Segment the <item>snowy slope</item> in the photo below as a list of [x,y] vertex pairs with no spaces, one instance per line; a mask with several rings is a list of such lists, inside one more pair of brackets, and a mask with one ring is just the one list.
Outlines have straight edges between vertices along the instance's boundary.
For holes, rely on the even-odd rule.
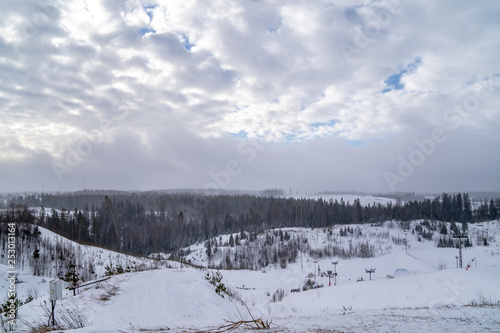
[[[58,272],[65,273],[65,266],[59,267],[61,263],[61,259],[55,260],[55,243],[60,248],[64,248],[66,253],[72,254],[79,269],[80,276],[88,277],[85,280],[94,280],[105,276],[105,266],[111,266],[113,267],[122,266],[124,269],[128,267],[133,271],[156,269],[162,267],[167,267],[173,263],[165,260],[161,262],[155,260],[127,255],[104,249],[97,247],[78,244],[52,232],[42,227],[38,227],[41,233],[37,243],[42,258],[46,254],[49,259],[44,276],[33,276],[33,269],[30,265],[32,255],[33,247],[23,250],[18,253],[16,258],[17,266],[14,270],[18,272],[17,276],[20,283],[16,284],[16,290],[19,299],[23,301],[30,297],[36,298],[48,294],[48,282],[56,278]],[[2,255],[0,262],[5,264],[0,264],[0,280],[6,281],[8,269],[6,265],[8,256]],[[2,283],[0,289],[0,303],[4,303],[8,299],[7,292],[1,292],[8,289],[8,285]],[[45,249],[44,244],[53,245]],[[43,253],[51,249],[51,253]],[[21,228],[20,223],[16,228]]]
[[[184,328],[189,327],[201,327],[220,324],[222,318],[227,318],[228,314],[237,315],[236,304],[229,301],[227,297],[223,298],[217,295],[212,287],[204,278],[202,272],[189,268],[187,269],[169,269],[157,270],[135,273],[127,273],[113,277],[100,285],[98,289],[93,285],[83,289],[78,296],[66,295],[57,305],[58,309],[66,308],[73,309],[77,306],[84,312],[91,325],[77,332],[130,332],[144,330],[152,330]],[[27,320],[33,320],[42,315],[39,305],[48,300],[48,296],[21,308],[20,315]],[[113,296],[109,296],[110,291],[117,294]],[[56,313],[56,319],[61,316]]]
[[[372,258],[314,258],[304,255],[284,269],[272,265],[257,271],[241,270],[221,271],[225,285],[238,294],[250,308],[254,316],[273,321],[274,332],[364,332],[368,329],[374,332],[468,332],[497,331],[500,326],[500,222],[494,221],[482,226],[469,225],[470,235],[487,232],[491,238],[489,247],[478,244],[463,250],[464,268],[456,269],[457,248],[436,248],[436,240],[418,242],[417,235],[408,234],[409,247],[394,244],[385,252]],[[213,287],[204,279],[205,271],[174,265],[174,268],[122,274],[114,276],[106,282],[84,288],[77,297],[67,292],[57,307],[71,309],[77,306],[89,322],[87,327],[72,332],[195,332],[200,329],[215,328],[224,323],[225,319],[237,319],[239,303],[217,295]],[[317,276],[316,280],[323,288],[291,293],[291,289],[302,287],[307,276],[320,266],[322,272],[333,269],[332,260],[339,260],[337,285],[328,286],[328,277]],[[20,309],[20,316],[29,322],[47,320],[40,307],[48,298],[48,294],[24,306]],[[385,227],[360,226],[363,235],[387,232],[391,235],[403,237],[404,232],[386,223]],[[326,233],[321,230],[295,229],[307,236],[311,246],[321,246]],[[411,273],[393,278],[386,277],[402,267]],[[284,299],[273,303],[273,294],[280,289],[284,291]],[[365,269],[376,268],[370,282]],[[203,252],[201,248],[195,252],[202,263]],[[248,320],[248,315],[240,306],[239,311]],[[476,303],[490,303],[482,306],[468,306]],[[342,240],[347,243],[349,237],[356,241],[354,234]],[[362,276],[365,281],[357,282]],[[372,241],[380,241],[375,237]]]

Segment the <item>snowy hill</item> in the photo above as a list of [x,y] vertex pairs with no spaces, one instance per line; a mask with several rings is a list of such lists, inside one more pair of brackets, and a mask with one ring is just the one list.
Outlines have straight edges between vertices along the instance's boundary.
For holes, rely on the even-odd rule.
[[[56,319],[66,311],[87,321],[86,327],[71,331],[78,332],[193,332],[218,328],[226,319],[237,320],[240,315],[246,320],[251,318],[236,299],[240,298],[248,305],[254,317],[272,321],[272,331],[287,332],[365,332],[367,327],[376,332],[465,332],[494,331],[500,327],[500,221],[469,225],[469,236],[472,247],[463,248],[463,268],[456,268],[458,248],[437,248],[440,237],[446,237],[440,233],[439,223],[430,222],[428,231],[423,220],[413,221],[403,230],[397,222],[386,222],[383,226],[351,225],[345,234],[346,226],[335,226],[330,229],[308,229],[298,228],[282,229],[283,234],[287,232],[291,240],[298,239],[309,246],[301,248],[295,259],[288,262],[284,268],[279,262],[265,265],[256,270],[222,270],[223,282],[235,299],[217,295],[213,286],[204,278],[206,271],[171,263],[172,268],[119,274],[104,282],[82,288],[77,296],[66,290],[63,299],[58,301]],[[48,293],[40,288],[39,298],[19,308],[19,316],[28,323],[48,321],[42,307],[48,300]],[[209,263],[204,243],[192,245],[187,259],[205,266]],[[373,247],[373,255],[368,257],[348,256],[350,249],[365,243]],[[228,243],[231,235],[223,235],[219,253],[242,250],[248,238],[231,247]],[[279,230],[273,230],[257,236],[253,243],[260,239],[265,242],[271,235],[276,238],[269,248],[281,247]],[[48,285],[37,277],[28,278],[28,274],[20,276],[30,287]],[[126,257],[100,249],[100,260],[119,258],[123,261]],[[337,246],[347,251],[343,255],[327,256],[323,250]],[[334,269],[331,261],[338,261],[336,284],[323,273]],[[303,291],[309,276],[310,280],[323,287]],[[99,252],[82,248],[81,252],[99,259]],[[409,274],[392,277],[396,269],[406,269]],[[365,269],[375,269],[370,281]],[[411,232],[423,225],[422,231]],[[485,238],[489,245],[483,246]],[[446,223],[447,230],[452,226]]]
[[[171,265],[166,261],[160,262],[155,260],[123,254],[93,246],[81,245],[58,235],[42,227],[36,228],[40,232],[35,234],[35,226],[17,222],[16,227],[20,236],[16,242],[16,260],[17,264],[14,270],[19,272],[17,288],[18,299],[24,300],[30,297],[36,298],[40,295],[48,294],[48,281],[66,273],[71,262],[76,265],[81,283],[104,277],[106,273],[106,267],[110,270],[122,269],[132,271],[138,271],[156,269]],[[7,269],[7,256],[3,253],[6,247],[5,238],[2,237],[3,244],[0,259],[0,279],[5,280],[12,269]],[[3,304],[7,299],[7,292],[1,292],[0,297],[0,303]],[[33,255],[36,248],[39,252],[39,258],[35,262]],[[2,284],[1,289],[5,290],[7,286]]]
[[[205,279],[201,272],[191,268],[185,269],[168,269],[148,271],[137,273],[130,273],[114,276],[109,280],[100,284],[98,289],[93,286],[83,288],[78,296],[66,295],[61,302],[59,309],[65,308],[74,311],[81,311],[91,325],[77,331],[80,332],[118,332],[159,331],[179,328],[200,328],[219,324],[222,318],[227,318],[228,312],[236,316],[235,304],[217,295],[210,284]],[[34,321],[44,315],[39,305],[47,301],[46,297],[22,307],[19,315],[23,318]],[[61,316],[56,313],[56,318]]]

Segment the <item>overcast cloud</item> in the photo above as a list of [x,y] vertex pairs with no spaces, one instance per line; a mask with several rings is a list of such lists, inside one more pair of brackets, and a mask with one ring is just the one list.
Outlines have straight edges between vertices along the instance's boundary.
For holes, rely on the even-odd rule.
[[154,1],[89,0],[85,1],[8,1],[0,2],[0,192],[99,189],[136,189],[199,188],[260,189],[276,187],[298,191],[345,190],[377,192],[404,191],[453,191],[500,190],[500,3],[496,1],[223,1],[212,0]]

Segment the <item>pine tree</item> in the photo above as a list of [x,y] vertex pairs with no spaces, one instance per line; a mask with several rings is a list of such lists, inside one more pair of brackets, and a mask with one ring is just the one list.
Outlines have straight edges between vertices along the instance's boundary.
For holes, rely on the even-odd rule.
[[458,195],[454,196],[454,201],[453,199],[454,207],[454,217],[455,221],[460,222],[462,222],[463,218],[463,203],[461,194],[459,193]]
[[496,220],[498,215],[498,210],[494,203],[493,198],[490,202],[489,207],[489,219],[492,220]]
[[472,211],[472,207],[470,199],[468,193],[465,193],[464,196],[464,214],[464,221],[468,222],[472,222],[472,218],[473,216]]
[[76,273],[76,266],[74,260],[70,260],[66,274],[64,276],[60,276],[60,279],[68,283],[69,283],[70,288],[74,288],[77,286],[78,282],[78,277]]
[[35,246],[35,249],[33,253],[33,259],[34,265],[33,270],[33,274],[37,276],[40,275],[40,264],[39,262],[40,252],[37,246]]
[[213,237],[217,237],[218,235],[218,229],[216,223],[214,222],[212,229],[212,235]]
[[229,245],[232,247],[234,247],[234,239],[232,234],[231,233],[229,240]]
[[209,223],[207,218],[205,217],[203,217],[203,225],[204,235],[204,239],[208,239],[210,236],[209,237],[209,232],[208,227],[209,229]]
[[450,197],[447,193],[443,193],[442,198],[442,203],[441,207],[442,211],[442,218],[446,221],[450,221],[452,218],[452,214],[453,206],[452,201]]
[[[183,255],[182,251],[184,240],[184,214],[182,210],[181,210],[178,215],[178,221],[180,225],[181,233],[180,245],[179,247],[178,256],[180,257]],[[182,259],[181,261],[181,269],[182,267]]]
[[211,246],[211,242],[209,238],[205,243],[206,250],[206,254],[209,260],[211,259],[212,253]]
[[447,233],[447,228],[445,223],[443,223],[441,228],[440,232],[442,235],[446,235]]

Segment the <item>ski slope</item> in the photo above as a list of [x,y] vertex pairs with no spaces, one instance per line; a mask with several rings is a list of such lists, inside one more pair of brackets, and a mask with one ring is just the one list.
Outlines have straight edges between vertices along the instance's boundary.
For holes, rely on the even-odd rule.
[[[496,332],[500,327],[500,253],[499,222],[492,222],[487,225],[489,233],[495,236],[489,246],[475,246],[463,250],[464,268],[456,268],[457,249],[436,247],[434,241],[419,242],[411,236],[408,249],[401,245],[395,245],[386,253],[377,257],[348,259],[330,258],[315,259],[305,256],[283,269],[272,266],[256,271],[243,270],[221,271],[224,284],[247,304],[253,315],[272,322],[272,332],[365,332],[369,330],[375,332]],[[81,288],[79,296],[65,290],[63,299],[58,302],[57,311],[72,310],[83,314],[89,323],[86,327],[67,331],[77,332],[195,332],[219,327],[227,320],[250,319],[249,315],[237,300],[219,296],[205,278],[206,271],[184,266],[181,270],[178,263],[173,263],[171,268],[167,268],[116,275],[105,282]],[[337,284],[329,286],[329,277],[316,276],[316,282],[324,288],[291,293],[291,289],[303,287],[306,276],[320,268],[322,272],[333,269],[332,260],[339,261]],[[45,294],[20,308],[19,315],[28,323],[48,321],[41,306],[48,303],[48,289]],[[285,292],[282,301],[272,302],[273,293],[281,289]],[[388,278],[394,271],[401,268],[409,271],[408,275]],[[371,282],[365,269],[375,268]],[[316,239],[315,231],[305,229],[299,232],[312,233],[311,240]],[[42,284],[39,280],[26,279],[26,284]],[[475,230],[486,227],[471,225],[470,231],[473,235]],[[363,234],[369,234],[368,228],[376,228],[364,225]],[[357,282],[362,276],[364,281]]]

